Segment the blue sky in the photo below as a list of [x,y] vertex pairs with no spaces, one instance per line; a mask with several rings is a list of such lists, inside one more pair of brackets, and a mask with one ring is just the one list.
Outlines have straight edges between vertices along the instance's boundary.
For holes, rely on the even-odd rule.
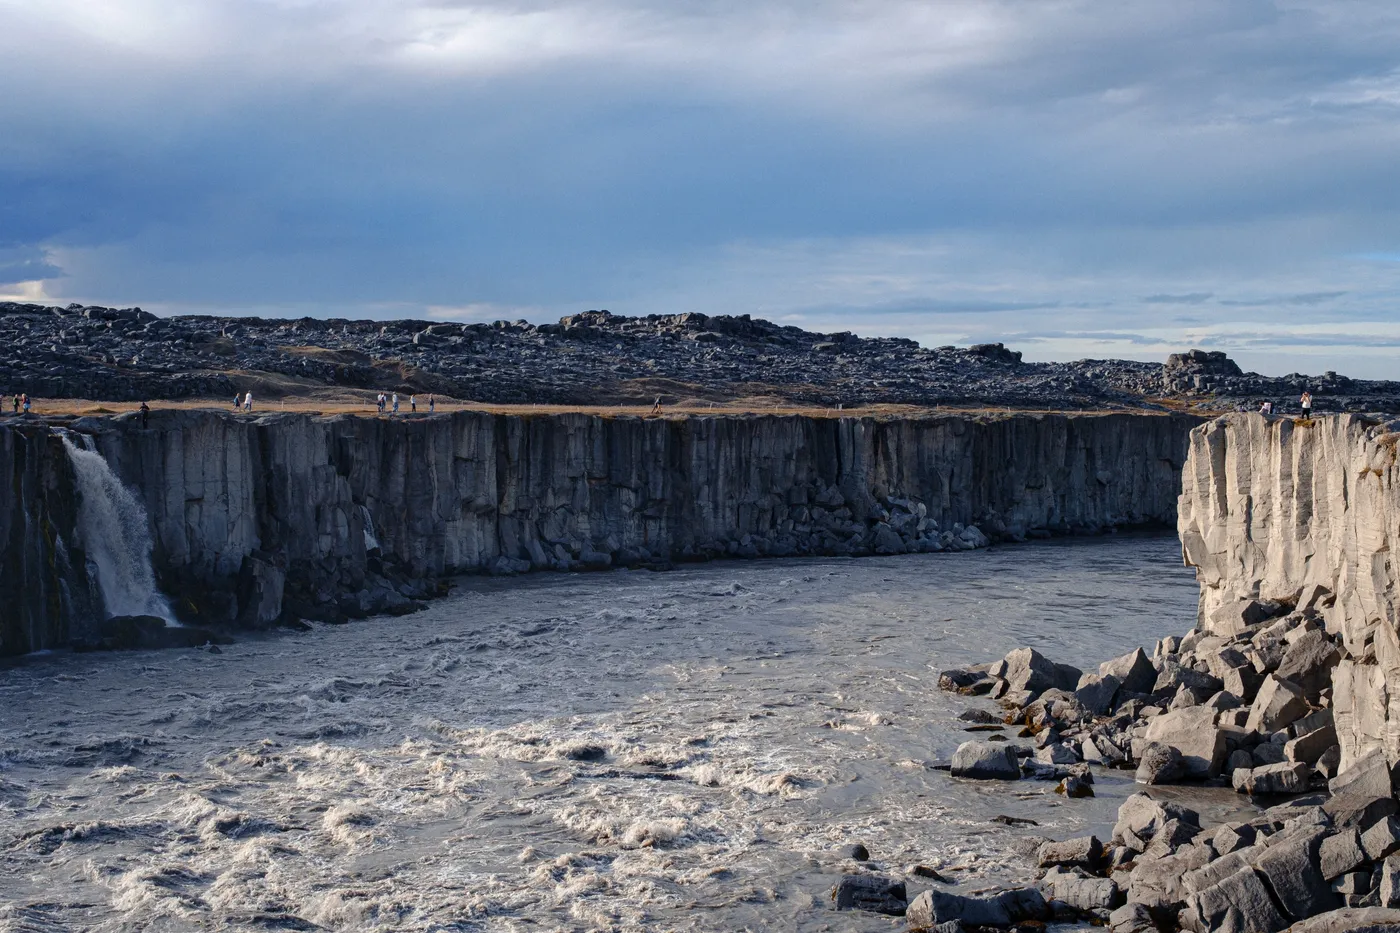
[[623,313],[748,313],[817,330],[909,336],[929,345],[1003,340],[1035,360],[1114,356],[1153,360],[1193,345],[1226,350],[1249,369],[1400,377],[1400,4],[1380,0],[1338,2],[1050,0],[801,2],[493,2],[393,0],[0,0],[0,296],[141,306],[154,311],[541,321],[596,307]]

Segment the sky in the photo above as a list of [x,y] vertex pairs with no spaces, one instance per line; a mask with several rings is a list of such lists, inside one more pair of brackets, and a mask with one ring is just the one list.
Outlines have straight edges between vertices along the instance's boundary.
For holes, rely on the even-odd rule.
[[1390,0],[850,0],[583,0],[579,2],[375,0],[0,0],[0,298],[142,307],[155,312],[547,322],[574,312],[750,314],[816,331],[913,337],[928,346],[1003,341],[1033,360],[1114,357],[1155,360],[1191,347],[1225,350],[1248,370],[1400,378],[1400,5]]

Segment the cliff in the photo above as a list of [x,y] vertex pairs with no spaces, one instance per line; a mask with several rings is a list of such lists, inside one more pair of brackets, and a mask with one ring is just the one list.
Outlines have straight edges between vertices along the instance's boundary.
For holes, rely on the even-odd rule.
[[1171,523],[1189,430],[1199,419],[1168,415],[957,415],[895,420],[788,417],[606,418],[586,415],[504,416],[470,412],[401,419],[268,414],[253,419],[214,411],[155,411],[144,429],[137,416],[80,419],[67,425],[15,421],[0,425],[0,474],[13,492],[0,506],[0,653],[12,654],[69,644],[93,627],[93,587],[82,547],[72,469],[57,431],[80,432],[145,505],[157,579],[182,621],[258,628],[302,617],[330,621],[407,608],[431,590],[431,579],[460,572],[643,566],[719,557],[892,553],[970,548],[998,540]]
[[1201,587],[1199,627],[1205,632],[1229,637],[1247,628],[1251,607],[1265,602],[1264,614],[1282,608],[1319,609],[1327,632],[1339,641],[1344,654],[1334,673],[1332,699],[1343,768],[1370,750],[1382,748],[1391,762],[1400,761],[1400,599],[1393,556],[1400,542],[1400,494],[1397,490],[1396,426],[1349,414],[1303,422],[1233,414],[1201,426],[1193,432],[1177,518],[1186,562],[1196,568]]

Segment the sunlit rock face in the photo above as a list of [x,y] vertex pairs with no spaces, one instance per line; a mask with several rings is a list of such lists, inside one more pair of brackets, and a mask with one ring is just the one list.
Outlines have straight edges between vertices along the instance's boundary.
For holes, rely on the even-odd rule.
[[1201,587],[1199,624],[1208,631],[1227,635],[1246,623],[1251,601],[1270,601],[1320,609],[1327,631],[1340,639],[1344,652],[1333,682],[1337,730],[1343,752],[1343,767],[1371,748],[1384,748],[1392,762],[1400,759],[1400,605],[1394,556],[1400,537],[1400,495],[1397,491],[1396,424],[1347,414],[1302,421],[1230,414],[1193,431],[1178,515],[1185,560],[1196,568]]

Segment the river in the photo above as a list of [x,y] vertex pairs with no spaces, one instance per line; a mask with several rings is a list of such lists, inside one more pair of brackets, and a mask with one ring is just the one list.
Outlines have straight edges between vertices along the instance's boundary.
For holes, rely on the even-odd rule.
[[[221,929],[465,931],[704,930],[893,930],[902,920],[829,910],[825,894],[850,864],[833,850],[854,841],[869,847],[873,868],[907,876],[915,865],[933,866],[968,890],[1031,876],[1034,840],[1109,831],[1119,801],[1132,790],[1131,772],[1097,772],[1096,799],[1063,800],[1048,782],[971,783],[931,768],[966,738],[958,712],[992,703],[939,692],[936,672],[1031,644],[1054,659],[1086,667],[1192,625],[1197,588],[1171,536],[1123,536],[1045,542],[973,552],[876,558],[720,562],[663,573],[633,572],[462,579],[452,595],[413,615],[248,638],[215,651],[32,656],[0,672],[0,931]],[[1038,822],[1017,828],[992,821],[1001,813]]]

